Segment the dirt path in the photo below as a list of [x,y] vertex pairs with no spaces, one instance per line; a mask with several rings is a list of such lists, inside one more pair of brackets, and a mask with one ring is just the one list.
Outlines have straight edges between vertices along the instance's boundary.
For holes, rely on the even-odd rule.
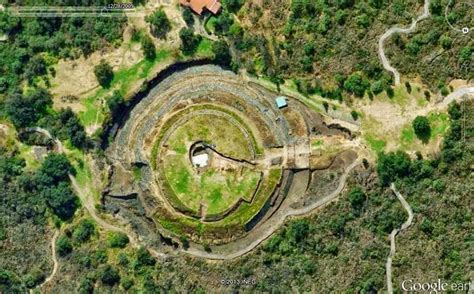
[[392,34],[397,33],[405,33],[405,34],[413,32],[416,28],[417,23],[422,20],[428,17],[430,14],[429,10],[430,0],[425,0],[423,11],[423,13],[415,19],[413,21],[411,25],[407,28],[401,28],[396,26],[391,28],[384,33],[380,38],[378,44],[378,53],[383,65],[385,69],[393,74],[395,79],[395,85],[400,85],[400,75],[397,69],[391,66],[389,61],[385,54],[384,49],[384,43],[387,39],[391,37]]
[[386,271],[387,287],[388,293],[393,294],[392,275],[392,259],[396,252],[395,241],[395,236],[400,232],[408,228],[412,224],[413,218],[413,212],[409,204],[404,198],[396,189],[396,188],[393,182],[390,186],[390,188],[395,194],[408,214],[408,218],[402,225],[399,229],[394,229],[389,236],[390,240],[390,252],[386,264]]
[[[80,198],[81,202],[90,215],[97,224],[107,231],[118,232],[122,233],[128,236],[131,245],[136,248],[140,246],[140,243],[136,235],[121,227],[113,225],[109,223],[100,217],[96,212],[94,200],[92,195],[89,190],[85,190],[81,188],[74,176],[69,175],[70,180],[74,190],[75,194]],[[151,248],[147,248],[152,255],[156,258],[166,258],[168,255],[157,251]]]
[[[56,230],[53,235],[51,242],[52,257],[53,263],[53,269],[50,275],[46,278],[44,282],[37,286],[36,288],[40,289],[51,281],[52,281],[58,271],[59,265],[56,254],[56,241],[59,235],[60,230]],[[30,293],[33,293],[33,289],[30,289]]]
[[[123,228],[113,225],[107,222],[98,215],[97,215],[93,196],[89,189],[85,190],[81,188],[76,179],[72,174],[69,174],[69,178],[74,191],[81,201],[82,204],[96,223],[104,229],[108,231],[119,232],[127,235],[129,239],[130,243],[133,247],[139,247],[140,245],[138,238],[133,234],[127,230]],[[64,149],[62,143],[57,139],[53,137],[48,130],[38,127],[37,127],[27,129],[28,131],[32,131],[40,133],[53,140],[57,146],[57,152],[61,154],[64,153]],[[151,248],[147,248],[153,256],[157,258],[166,258],[167,255],[159,252]],[[53,245],[53,259],[56,260],[55,251],[55,238],[52,247]],[[56,265],[57,267],[57,260]]]
[[[347,167],[340,180],[337,188],[331,193],[323,197],[311,205],[300,209],[291,209],[286,212],[255,240],[250,244],[234,252],[226,254],[218,254],[201,250],[200,248],[192,247],[186,250],[181,250],[181,252],[198,257],[217,260],[231,260],[246,254],[253,250],[260,244],[267,239],[284,224],[287,218],[306,215],[311,213],[316,209],[332,201],[342,192],[345,187],[348,176],[353,169],[360,164],[360,160],[357,160]],[[238,239],[235,243],[239,243]]]

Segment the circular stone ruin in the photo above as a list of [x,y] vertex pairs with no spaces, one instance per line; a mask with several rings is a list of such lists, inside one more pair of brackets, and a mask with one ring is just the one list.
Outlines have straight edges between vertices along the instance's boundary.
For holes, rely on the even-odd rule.
[[176,238],[185,236],[195,242],[219,244],[226,243],[248,234],[252,229],[269,219],[277,211],[289,192],[293,190],[305,193],[311,178],[310,172],[300,173],[296,182],[294,172],[310,170],[311,153],[309,117],[299,104],[290,105],[285,109],[275,103],[277,95],[240,79],[237,75],[215,66],[208,65],[189,68],[173,74],[161,82],[133,108],[124,126],[120,128],[112,144],[107,150],[107,157],[111,163],[112,171],[106,196],[126,199],[135,197],[139,203],[139,208],[159,231],[161,235]]

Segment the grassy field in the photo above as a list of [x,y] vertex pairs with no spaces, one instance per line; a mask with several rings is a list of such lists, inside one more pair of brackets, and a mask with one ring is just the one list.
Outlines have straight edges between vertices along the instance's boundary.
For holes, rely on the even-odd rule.
[[236,158],[251,158],[253,152],[249,148],[248,142],[241,130],[224,118],[212,115],[197,115],[176,129],[168,139],[167,144],[174,153],[162,155],[164,172],[173,192],[181,202],[194,211],[198,211],[201,203],[207,205],[207,214],[216,214],[224,211],[236,203],[239,198],[249,199],[256,187],[259,177],[259,173],[243,167],[239,167],[223,171],[210,167],[203,172],[198,174],[189,160],[187,150],[194,141],[204,141],[215,145],[217,150],[223,154]]
[[[449,118],[448,114],[444,113],[430,113],[427,117],[430,123],[431,128],[430,141],[436,140],[436,139],[445,135],[449,128]],[[400,142],[403,149],[410,149],[408,148],[417,149],[415,145],[419,145],[421,141],[415,136],[414,130],[411,124],[406,124],[403,128],[401,133]]]
[[174,193],[187,207],[196,212],[199,211],[200,205],[202,203],[207,206],[207,214],[218,214],[228,209],[237,202],[239,198],[250,199],[257,186],[259,177],[259,173],[246,168],[235,170],[231,170],[221,171],[213,168],[209,168],[200,174],[195,171],[187,157],[188,156],[174,155],[167,156],[163,163],[166,177]]
[[198,114],[177,128],[169,138],[167,142],[171,149],[179,153],[187,152],[186,148],[182,149],[187,143],[191,144],[197,141],[204,141],[210,144],[214,144],[217,151],[225,155],[238,159],[244,159],[249,160],[253,158],[253,153],[248,144],[253,144],[248,140],[242,130],[230,122],[225,118],[219,116],[207,114],[203,115]]
[[83,104],[87,110],[78,113],[82,123],[86,126],[97,124],[102,124],[105,118],[105,110],[101,104],[101,100],[112,94],[113,91],[117,90],[126,98],[134,88],[134,87],[140,80],[144,80],[150,76],[150,73],[155,66],[170,59],[172,55],[170,50],[166,49],[161,49],[156,51],[156,57],[152,60],[144,59],[130,67],[120,69],[114,73],[114,77],[112,81],[109,89],[99,88],[91,95],[84,99],[83,100]]

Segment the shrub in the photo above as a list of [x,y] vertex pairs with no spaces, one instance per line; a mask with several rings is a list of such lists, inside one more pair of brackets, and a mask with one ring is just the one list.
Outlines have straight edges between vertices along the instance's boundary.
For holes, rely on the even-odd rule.
[[84,219],[79,222],[78,226],[74,230],[72,235],[74,240],[80,243],[83,243],[89,240],[91,236],[95,233],[95,226],[93,222],[88,219]]
[[114,75],[112,66],[105,61],[106,60],[101,60],[101,61],[94,69],[94,73],[96,77],[98,82],[103,88],[107,88],[111,86],[110,85]]
[[154,44],[152,40],[148,35],[144,35],[141,39],[141,44],[144,55],[146,59],[153,60],[156,56],[156,49]]
[[358,112],[357,112],[354,110],[352,110],[351,113],[351,115],[354,120],[358,120],[359,115]]
[[361,187],[355,187],[353,188],[352,188],[348,195],[349,201],[351,204],[352,208],[356,210],[356,211],[360,211],[364,205],[364,204],[366,200],[366,196],[364,192]]
[[186,8],[184,8],[182,14],[184,20],[188,26],[192,26],[194,23],[194,19],[193,14],[190,9]]
[[108,264],[107,264],[100,269],[99,274],[100,279],[104,284],[112,286],[120,282],[120,277],[119,273],[115,268]]
[[182,52],[187,55],[190,55],[194,54],[202,38],[200,35],[198,35],[194,34],[193,30],[188,28],[184,28],[180,30],[179,35],[182,42],[181,47]]
[[128,237],[125,233],[119,232],[112,232],[110,233],[109,234],[107,240],[110,247],[113,248],[125,248],[129,242],[129,238]]
[[151,255],[148,250],[143,247],[140,247],[137,251],[137,255],[136,259],[138,267],[139,266],[150,266],[154,265],[156,261],[155,260]]
[[60,257],[61,256],[65,256],[73,251],[73,247],[69,239],[65,236],[61,236],[57,239],[56,244],[56,250]]
[[151,31],[154,36],[158,38],[165,38],[167,34],[171,29],[171,23],[168,18],[166,14],[162,9],[156,11],[151,15],[146,17],[145,19],[151,26]]
[[430,124],[427,118],[423,116],[417,116],[412,123],[412,124],[414,131],[418,138],[424,141],[428,140],[431,134],[431,129]]

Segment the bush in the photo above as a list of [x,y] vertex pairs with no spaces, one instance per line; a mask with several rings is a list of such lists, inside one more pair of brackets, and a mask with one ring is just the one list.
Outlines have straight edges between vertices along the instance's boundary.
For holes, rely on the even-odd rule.
[[103,283],[107,285],[112,286],[120,282],[120,277],[119,273],[115,268],[108,264],[107,264],[100,269],[99,275],[100,279]]
[[408,155],[400,150],[395,153],[387,153],[389,154],[381,153],[379,156],[377,164],[377,172],[379,176],[382,185],[387,185],[397,179],[406,177],[410,175],[411,165],[411,161]]
[[72,252],[73,248],[73,247],[69,239],[65,236],[61,236],[57,239],[56,244],[56,251],[59,255],[63,257]]
[[110,85],[114,76],[113,69],[110,64],[108,64],[105,60],[101,60],[101,61],[94,69],[94,73],[99,83],[103,88],[107,88],[111,86]]
[[356,188],[352,188],[348,195],[349,201],[350,202],[353,209],[359,212],[362,208],[363,207],[366,200],[366,196],[361,187],[354,187]]
[[190,26],[194,25],[194,19],[193,14],[190,9],[186,8],[184,8],[182,14],[184,20],[188,26]]
[[215,43],[214,43],[212,48],[214,55],[214,60],[218,63],[224,66],[228,66],[231,64],[232,60],[231,54],[229,48],[229,47],[225,41],[219,41]]
[[357,112],[354,110],[352,110],[351,113],[351,115],[354,120],[358,120],[359,115],[358,112]]
[[198,35],[194,34],[193,30],[188,28],[184,28],[180,30],[179,35],[182,42],[181,47],[182,52],[187,55],[191,55],[195,53],[200,42],[202,38],[200,35]]
[[80,221],[78,225],[73,232],[73,238],[76,242],[83,243],[89,240],[90,240],[91,236],[95,233],[95,226],[93,222],[88,219],[84,219]]
[[412,123],[413,128],[415,133],[419,139],[423,141],[427,141],[429,138],[431,134],[431,129],[430,124],[427,118],[423,116],[417,116]]
[[109,233],[107,240],[110,247],[113,248],[125,248],[129,242],[129,238],[128,237],[125,233],[119,232],[111,232],[113,233]]
[[143,247],[140,247],[137,251],[137,256],[136,258],[137,266],[152,266],[154,265],[156,261],[155,260],[151,255],[148,250]]
[[153,60],[156,56],[156,49],[154,44],[152,40],[148,35],[144,35],[141,39],[141,44],[144,55],[146,59]]
[[168,18],[166,14],[163,10],[160,9],[155,12],[151,15],[146,17],[145,19],[151,26],[151,31],[154,36],[158,38],[165,38],[167,34],[171,29],[171,23]]

